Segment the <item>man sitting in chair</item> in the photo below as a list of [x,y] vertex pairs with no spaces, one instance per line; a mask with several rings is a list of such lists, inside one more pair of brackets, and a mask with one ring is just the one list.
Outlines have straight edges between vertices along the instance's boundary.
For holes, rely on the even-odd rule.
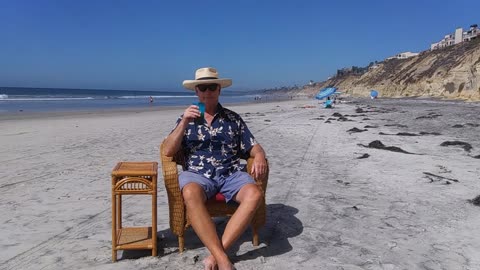
[[[164,153],[168,156],[172,156],[182,148],[185,150],[187,169],[179,175],[179,183],[192,227],[200,239],[211,253],[204,261],[205,269],[234,269],[232,264],[226,252],[247,228],[262,198],[262,193],[251,176],[242,170],[239,159],[251,156],[254,160],[251,173],[256,177],[264,177],[267,171],[267,164],[264,150],[257,142],[240,116],[236,113],[222,106],[219,102],[219,97],[222,89],[231,86],[232,79],[220,79],[216,69],[209,67],[198,69],[195,74],[195,80],[184,80],[183,85],[186,89],[194,90],[201,104],[188,106],[178,120],[175,127],[165,140],[164,145]],[[221,239],[217,236],[215,225],[208,212],[205,204],[206,200],[219,193],[223,194],[227,202],[232,201],[236,202],[240,205],[227,224]],[[200,107],[204,107],[204,113],[200,111]]]

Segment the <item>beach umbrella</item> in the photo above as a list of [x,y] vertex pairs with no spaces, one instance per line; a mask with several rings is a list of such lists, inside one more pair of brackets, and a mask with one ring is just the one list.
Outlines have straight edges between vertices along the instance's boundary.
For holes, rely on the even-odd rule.
[[320,100],[326,98],[331,95],[335,93],[336,93],[337,88],[333,87],[328,87],[319,91],[315,97],[315,98]]
[[371,89],[370,94],[371,99],[374,99],[378,97],[378,91],[374,90],[372,90]]

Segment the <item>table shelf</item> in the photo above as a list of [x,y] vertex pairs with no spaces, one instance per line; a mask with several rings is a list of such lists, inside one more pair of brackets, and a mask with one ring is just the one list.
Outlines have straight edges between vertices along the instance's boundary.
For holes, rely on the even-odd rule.
[[117,249],[152,249],[153,245],[152,232],[152,227],[126,227],[117,230]]

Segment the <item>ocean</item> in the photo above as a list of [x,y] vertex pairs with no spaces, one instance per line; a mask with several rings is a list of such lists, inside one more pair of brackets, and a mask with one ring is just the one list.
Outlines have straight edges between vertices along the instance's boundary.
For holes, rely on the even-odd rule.
[[[193,91],[146,91],[124,90],[109,90],[42,88],[22,88],[0,87],[0,114],[5,114],[17,112],[61,112],[109,110],[131,108],[148,108],[160,106],[187,106],[197,101],[197,97]],[[220,99],[220,103],[225,104],[253,102],[261,95],[259,91],[239,91],[223,90]],[[154,102],[149,102],[151,97]]]

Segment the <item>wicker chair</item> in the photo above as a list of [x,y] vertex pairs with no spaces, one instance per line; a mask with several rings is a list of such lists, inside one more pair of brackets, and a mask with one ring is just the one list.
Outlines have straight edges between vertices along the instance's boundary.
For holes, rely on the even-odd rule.
[[[179,251],[183,253],[184,247],[184,233],[190,224],[178,181],[178,170],[177,165],[181,165],[185,169],[185,158],[181,150],[173,157],[169,157],[165,155],[163,149],[164,143],[162,143],[160,149],[160,153],[162,165],[162,169],[165,185],[167,191],[169,206],[170,224],[170,228],[174,234],[178,236],[179,247]],[[266,209],[265,196],[268,179],[268,166],[265,179],[255,179],[256,183],[261,189],[264,197],[251,222],[253,234],[253,246],[259,246],[259,240],[258,231],[266,223]],[[236,210],[239,205],[231,204],[226,204],[223,195],[218,194],[206,202],[208,211],[212,217],[231,216]],[[247,158],[247,171],[250,172],[253,162],[253,158]]]

